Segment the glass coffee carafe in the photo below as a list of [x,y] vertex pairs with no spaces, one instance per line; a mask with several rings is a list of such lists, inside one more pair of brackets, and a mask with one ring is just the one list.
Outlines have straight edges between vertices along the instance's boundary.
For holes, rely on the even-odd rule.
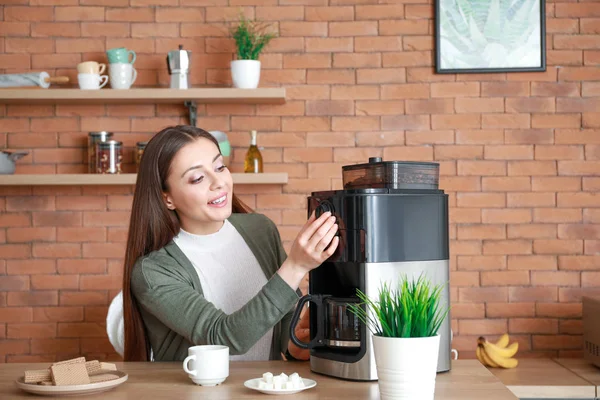
[[[299,302],[291,321],[290,337],[293,343],[301,348],[310,349],[320,346],[325,346],[335,348],[356,348],[361,346],[360,321],[350,310],[349,305],[359,305],[361,301],[357,298],[347,298],[335,297],[328,295],[313,295],[309,294],[302,297]],[[300,314],[305,302],[312,302],[315,306],[316,310],[311,310],[311,339],[308,343],[300,341],[294,333],[295,327],[299,321]]]

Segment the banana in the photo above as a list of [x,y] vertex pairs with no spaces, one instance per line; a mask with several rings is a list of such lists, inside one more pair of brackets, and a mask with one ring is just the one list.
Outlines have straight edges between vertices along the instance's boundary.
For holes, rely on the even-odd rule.
[[501,348],[504,348],[508,346],[509,342],[509,335],[506,333],[505,332],[495,344],[497,346]]
[[497,368],[501,366],[495,362],[495,361],[491,359],[491,357],[487,354],[483,345],[479,345],[480,349],[480,353],[483,360],[486,365],[491,367],[493,368]]
[[[487,361],[489,360],[498,366],[504,368],[515,368],[518,364],[518,360],[514,358],[511,358],[516,352],[518,349],[518,344],[515,342],[510,346],[504,349],[499,348],[492,343],[487,342],[485,339],[480,344],[482,347],[482,353],[488,358],[483,358]],[[512,354],[509,356],[505,355],[507,354]]]
[[480,363],[485,366],[488,366],[483,357],[481,353],[482,349],[481,346],[478,345],[476,349],[476,356]]
[[517,353],[518,349],[518,343],[514,342],[507,347],[503,348],[497,346],[496,344],[485,341],[483,344],[486,352],[490,355],[494,353],[503,358],[511,358]]

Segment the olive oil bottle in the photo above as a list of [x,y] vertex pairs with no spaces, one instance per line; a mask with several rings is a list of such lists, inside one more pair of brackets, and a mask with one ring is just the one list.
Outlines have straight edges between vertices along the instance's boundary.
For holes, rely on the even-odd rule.
[[261,153],[257,146],[257,131],[253,129],[250,133],[251,137],[250,145],[248,149],[245,157],[244,166],[244,173],[263,173],[263,162]]

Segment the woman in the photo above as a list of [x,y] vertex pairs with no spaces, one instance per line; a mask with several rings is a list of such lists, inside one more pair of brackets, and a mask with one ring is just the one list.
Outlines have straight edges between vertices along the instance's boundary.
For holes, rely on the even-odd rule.
[[[289,256],[283,250],[277,228],[266,216],[255,214],[234,195],[231,174],[223,163],[218,144],[211,134],[201,129],[189,126],[178,126],[163,129],[149,141],[142,157],[134,195],[125,259],[123,289],[125,361],[149,361],[151,351],[156,361],[184,360],[188,347],[201,344],[219,344],[229,346],[233,359],[255,360],[280,359],[284,356],[306,360],[309,354],[289,342],[288,333],[291,314],[298,298],[297,290],[306,273],[318,266],[333,254],[338,244],[336,219],[327,212],[318,218],[311,216],[293,243]],[[306,338],[307,319],[300,334]]]

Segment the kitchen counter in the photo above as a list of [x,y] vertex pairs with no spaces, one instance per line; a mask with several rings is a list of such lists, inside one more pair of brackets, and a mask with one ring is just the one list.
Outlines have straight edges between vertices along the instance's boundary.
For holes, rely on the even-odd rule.
[[[194,385],[183,370],[180,363],[116,363],[119,370],[127,372],[129,376],[128,381],[116,388],[98,395],[92,396],[105,400],[142,398],[161,399],[213,399],[217,400],[236,399],[270,399],[261,393],[246,388],[242,385],[245,380],[260,377],[265,372],[269,371],[275,374],[298,372],[301,377],[313,379],[317,382],[317,386],[294,395],[289,399],[332,399],[342,399],[346,400],[359,399],[379,399],[379,392],[377,382],[357,382],[345,381],[311,373],[307,362],[300,363],[277,361],[265,362],[230,362],[230,376],[223,384],[215,387],[202,387]],[[460,360],[454,362],[452,371],[437,375],[435,399],[443,400],[515,400],[516,398],[497,378],[476,360]],[[33,397],[17,388],[14,381],[28,369],[42,369],[48,367],[49,363],[22,364],[0,364],[0,398],[31,400]]]
[[596,397],[600,397],[600,369],[589,362],[583,359],[570,359],[565,358],[561,359],[555,359],[554,361],[571,371],[592,384],[596,386]]
[[[520,359],[518,368],[512,369],[506,369],[490,368],[489,370],[520,399],[596,399],[596,387],[600,382],[600,370],[596,371],[595,378],[592,370],[585,368],[585,361],[576,359],[571,360],[563,359],[559,360],[547,359]],[[570,365],[578,366],[580,371],[588,371],[586,377],[572,369]],[[593,377],[597,380],[595,384],[589,379]]]

